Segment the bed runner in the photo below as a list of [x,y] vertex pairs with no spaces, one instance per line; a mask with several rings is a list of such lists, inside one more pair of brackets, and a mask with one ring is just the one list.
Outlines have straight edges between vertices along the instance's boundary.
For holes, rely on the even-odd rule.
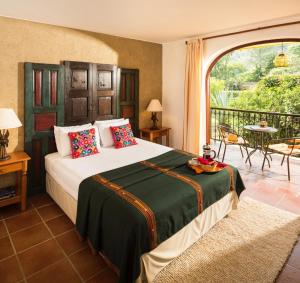
[[196,175],[186,166],[186,162],[191,159],[191,155],[181,151],[173,150],[151,159],[95,175],[86,179],[80,184],[78,201],[76,227],[81,236],[88,238],[95,249],[102,252],[119,270],[120,282],[134,282],[140,274],[140,258],[144,253],[148,252],[170,237],[190,222],[205,209],[223,197],[231,190],[235,189],[238,195],[245,189],[237,168],[229,166],[224,170],[214,174],[204,174]]

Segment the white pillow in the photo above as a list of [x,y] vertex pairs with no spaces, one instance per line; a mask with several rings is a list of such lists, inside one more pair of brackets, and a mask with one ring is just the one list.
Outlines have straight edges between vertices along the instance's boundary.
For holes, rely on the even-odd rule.
[[71,146],[70,139],[68,135],[69,132],[76,132],[88,129],[90,129],[94,128],[95,130],[95,135],[97,147],[97,148],[100,153],[100,145],[99,132],[97,128],[98,127],[93,127],[91,123],[83,125],[77,126],[64,127],[60,127],[54,126],[54,132],[58,153],[63,157],[67,156],[71,154]]
[[97,122],[97,119],[94,123],[94,125],[104,124],[108,123],[112,123],[122,121],[125,119],[123,118],[117,118],[119,119],[105,120],[98,120]]
[[103,145],[101,138],[100,129],[101,128],[102,130],[103,125],[104,125],[120,122],[124,121],[124,118],[117,118],[119,119],[103,120],[96,120],[93,125],[97,127],[99,132],[100,137],[99,135],[101,145]]
[[119,126],[129,124],[129,119],[122,119],[124,120],[106,123],[102,123],[97,125],[97,126],[99,130],[100,138],[102,146],[105,147],[113,146],[114,144],[114,143],[110,127],[113,126]]
[[59,152],[61,151],[60,134],[60,129],[63,127],[58,126],[54,126],[54,132],[55,140],[58,153]]

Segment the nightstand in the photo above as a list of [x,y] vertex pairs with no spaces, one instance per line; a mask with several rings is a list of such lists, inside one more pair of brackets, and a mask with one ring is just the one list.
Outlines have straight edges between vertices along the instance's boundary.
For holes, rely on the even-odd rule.
[[166,127],[162,127],[162,128],[156,130],[152,130],[149,128],[144,128],[140,129],[140,137],[141,139],[145,139],[150,141],[153,142],[158,138],[164,136],[166,136],[166,145],[169,146],[169,132],[171,128]]
[[4,161],[0,161],[0,175],[16,172],[17,174],[16,195],[12,197],[0,200],[0,207],[8,205],[17,203],[21,203],[21,209],[23,212],[26,208],[26,203],[27,181],[27,173],[28,161],[31,158],[24,152],[15,152],[10,154],[10,159]]

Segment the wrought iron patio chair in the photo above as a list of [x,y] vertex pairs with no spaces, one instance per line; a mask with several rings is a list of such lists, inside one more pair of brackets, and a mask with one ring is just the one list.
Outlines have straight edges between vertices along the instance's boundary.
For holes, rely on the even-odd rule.
[[244,155],[242,149],[243,147],[247,153],[247,157],[249,161],[250,166],[252,166],[248,150],[249,143],[243,136],[239,135],[238,134],[237,132],[230,128],[230,126],[226,125],[218,125],[219,137],[220,135],[221,140],[218,151],[217,156],[218,157],[219,157],[222,145],[223,143],[225,147],[223,154],[222,161],[223,163],[225,157],[226,151],[228,145],[234,145],[239,146],[241,153],[242,157],[244,157]]
[[300,156],[300,137],[292,137],[294,138],[289,138],[271,139],[269,140],[265,149],[264,160],[263,159],[262,169],[263,171],[267,155],[268,154],[273,153],[282,154],[283,156],[281,163],[281,167],[282,166],[285,159],[285,157],[287,157],[287,161],[288,179],[290,182],[290,167],[289,160],[290,156]]

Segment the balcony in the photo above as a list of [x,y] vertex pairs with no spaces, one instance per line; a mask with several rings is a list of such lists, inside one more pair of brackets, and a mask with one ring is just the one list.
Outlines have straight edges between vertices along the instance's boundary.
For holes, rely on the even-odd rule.
[[[289,182],[287,176],[287,165],[285,161],[281,167],[282,155],[273,154],[270,169],[267,164],[262,172],[261,168],[263,160],[263,155],[259,151],[251,156],[252,167],[249,163],[245,164],[246,152],[243,159],[240,150],[238,146],[228,146],[225,157],[224,162],[232,165],[238,168],[245,184],[246,188],[242,195],[251,197],[277,207],[288,210],[295,213],[300,214],[300,158],[290,157],[291,181]],[[229,124],[234,130],[240,134],[247,134],[243,129],[244,125],[257,124],[260,120],[265,119],[269,125],[275,127],[279,130],[275,135],[278,137],[283,137],[300,136],[300,115],[274,113],[218,108],[211,108],[211,136],[213,149],[217,151],[220,143],[218,134],[217,125],[222,124]],[[222,149],[219,156],[222,157],[223,151]]]
[[219,134],[217,128],[218,124],[225,124],[229,126],[233,129],[240,135],[249,136],[247,137],[251,142],[251,137],[248,132],[244,130],[244,125],[256,125],[263,120],[267,121],[268,125],[277,129],[279,131],[271,137],[276,138],[286,138],[296,136],[300,136],[300,114],[293,114],[270,112],[264,112],[256,111],[225,108],[211,107],[211,139],[216,140],[220,140]]
[[[300,215],[300,158],[290,158],[291,180],[288,182],[287,173],[287,165],[285,161],[281,167],[282,155],[273,155],[272,158],[271,167],[266,166],[262,172],[261,167],[263,160],[263,155],[258,152],[251,156],[252,165],[250,168],[249,163],[245,164],[246,157],[242,158],[240,150],[238,146],[228,146],[224,162],[232,165],[238,168],[244,182],[246,189],[242,194],[242,196],[248,196],[255,199]],[[216,152],[219,146],[219,141],[212,141],[212,146]]]

